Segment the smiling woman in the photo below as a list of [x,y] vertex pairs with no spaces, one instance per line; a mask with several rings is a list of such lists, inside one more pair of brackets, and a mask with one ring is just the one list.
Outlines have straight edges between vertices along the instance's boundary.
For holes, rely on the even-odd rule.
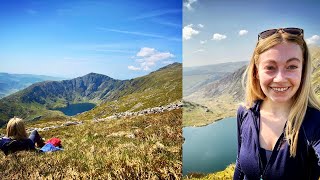
[[320,175],[320,135],[319,131],[320,127],[320,104],[313,91],[311,84],[311,60],[307,46],[303,36],[303,30],[298,28],[285,28],[283,29],[275,29],[264,31],[259,34],[258,41],[251,60],[246,72],[247,80],[245,107],[241,106],[238,110],[237,118],[238,126],[238,153],[234,177],[236,179],[318,179]]

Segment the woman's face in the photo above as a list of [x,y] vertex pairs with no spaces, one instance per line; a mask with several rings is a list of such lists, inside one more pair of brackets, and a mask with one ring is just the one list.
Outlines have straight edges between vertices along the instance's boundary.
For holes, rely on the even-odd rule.
[[257,73],[261,89],[266,96],[267,99],[277,103],[285,103],[290,102],[300,86],[303,66],[303,58],[302,51],[299,45],[295,44],[296,43],[283,42],[271,48],[260,55],[258,62]]

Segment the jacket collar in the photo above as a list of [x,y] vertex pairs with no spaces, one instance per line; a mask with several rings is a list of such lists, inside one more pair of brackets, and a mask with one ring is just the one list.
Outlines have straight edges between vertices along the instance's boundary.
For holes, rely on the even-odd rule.
[[255,101],[253,105],[250,109],[256,116],[258,113],[259,113],[261,104],[263,100],[258,99],[258,100]]

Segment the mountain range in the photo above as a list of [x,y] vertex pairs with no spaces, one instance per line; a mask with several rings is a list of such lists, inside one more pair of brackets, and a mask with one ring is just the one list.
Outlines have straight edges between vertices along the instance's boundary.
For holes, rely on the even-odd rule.
[[23,89],[29,86],[34,83],[49,80],[62,80],[63,78],[47,76],[42,75],[22,74],[14,74],[4,73],[0,73],[0,98],[4,97],[18,91]]
[[232,73],[236,70],[243,66],[248,64],[248,61],[240,61],[238,62],[229,62],[217,64],[208,65],[204,66],[186,67],[183,68],[183,77],[184,81],[183,86],[183,96],[187,96],[191,94],[201,88],[207,84],[220,79]]
[[[169,103],[182,98],[181,92],[182,80],[182,63],[174,63],[164,67],[145,76],[140,77],[128,80],[117,80],[102,74],[91,73],[84,76],[68,80],[56,81],[48,81],[36,83],[22,90],[1,99],[0,100],[0,125],[5,124],[12,116],[18,116],[27,120],[50,119],[57,117],[62,118],[66,116],[61,113],[52,109],[69,106],[69,104],[86,103],[93,103],[98,105],[93,109],[94,113],[88,113],[91,115],[96,113],[102,116],[111,112],[120,112],[125,109],[139,110],[143,108],[168,104]],[[113,105],[110,111],[106,112],[105,108],[99,108],[99,107],[111,102],[118,105]],[[132,97],[136,101],[129,101],[134,104],[128,104],[128,102],[122,102],[121,100],[127,97]]]

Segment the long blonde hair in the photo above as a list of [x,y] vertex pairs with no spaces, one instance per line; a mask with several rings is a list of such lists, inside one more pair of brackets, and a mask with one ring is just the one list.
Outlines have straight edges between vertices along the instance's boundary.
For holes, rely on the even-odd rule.
[[28,138],[24,123],[22,119],[15,117],[10,119],[7,125],[7,130],[6,128],[7,133],[7,137],[9,137],[15,139],[24,139]]
[[259,55],[268,50],[278,44],[285,42],[289,42],[297,44],[300,46],[303,54],[303,67],[300,86],[295,95],[294,100],[292,105],[288,116],[287,125],[285,131],[285,136],[290,146],[290,156],[295,157],[296,155],[298,140],[299,131],[305,115],[306,114],[307,106],[309,106],[320,110],[320,104],[311,85],[311,77],[312,67],[310,54],[307,46],[305,41],[302,36],[292,35],[285,33],[275,33],[269,37],[259,40],[254,50],[254,52],[250,62],[244,74],[243,79],[243,84],[246,88],[245,105],[250,108],[256,100],[264,100],[266,97],[261,88],[259,83],[259,79],[257,79],[257,70]]

